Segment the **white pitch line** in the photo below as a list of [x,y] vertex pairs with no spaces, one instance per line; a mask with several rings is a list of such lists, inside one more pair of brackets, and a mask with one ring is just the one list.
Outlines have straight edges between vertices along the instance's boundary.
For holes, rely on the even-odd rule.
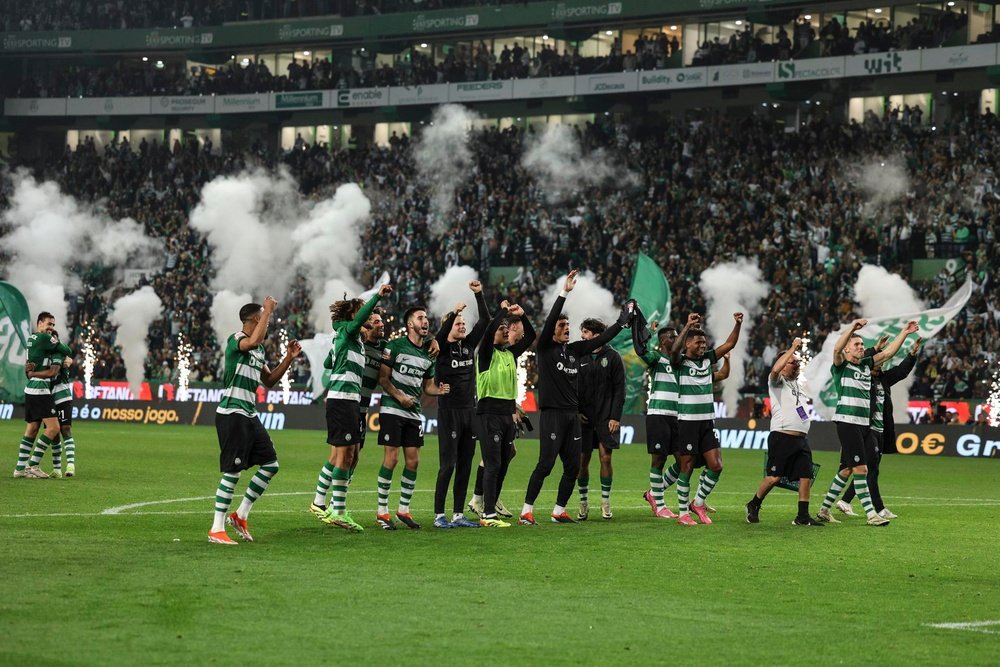
[[938,629],[957,630],[987,634],[1000,635],[1000,630],[986,629],[991,626],[1000,626],[1000,620],[987,620],[989,621],[967,622],[939,623],[923,623],[924,626]]

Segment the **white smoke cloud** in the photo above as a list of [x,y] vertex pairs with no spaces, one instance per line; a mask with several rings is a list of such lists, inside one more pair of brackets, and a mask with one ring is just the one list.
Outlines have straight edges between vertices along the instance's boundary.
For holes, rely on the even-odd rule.
[[447,229],[454,205],[455,193],[469,174],[474,165],[473,154],[469,146],[469,127],[480,117],[476,113],[460,105],[446,104],[435,109],[432,118],[432,124],[425,129],[414,147],[413,155],[419,180],[431,192],[431,207],[434,218],[431,228],[432,233],[441,234]]
[[[598,318],[608,326],[618,319],[620,308],[616,307],[613,294],[598,284],[593,273],[588,271],[578,275],[576,286],[566,299],[563,312],[568,317],[571,329],[570,340],[580,340],[580,326],[586,318]],[[565,282],[565,274],[547,288],[543,299],[544,311],[537,319],[542,322],[548,315]]]
[[314,397],[320,396],[324,391],[323,381],[324,361],[331,347],[334,337],[332,333],[318,333],[312,338],[299,341],[303,352],[307,358],[311,373],[311,379],[310,386]]
[[909,178],[901,158],[895,157],[869,159],[850,171],[850,177],[856,187],[862,191],[869,207],[878,208],[894,202],[906,195],[910,188]]
[[[239,312],[243,305],[254,302],[250,294],[246,293],[236,293],[230,290],[222,290],[215,295],[210,309],[213,329],[221,352],[223,353],[229,336],[242,329],[242,323],[239,318]],[[262,303],[262,299],[256,303]]]
[[708,312],[706,318],[707,332],[712,338],[711,346],[718,347],[729,335],[735,323],[733,316],[736,312],[745,313],[739,339],[731,354],[731,365],[730,376],[723,384],[723,398],[729,415],[734,416],[737,408],[739,392],[744,383],[745,371],[746,348],[753,327],[754,317],[761,309],[760,302],[769,292],[756,261],[738,257],[736,261],[717,264],[702,272],[699,284],[700,289],[706,300]]
[[[859,305],[861,316],[867,319],[917,313],[925,310],[926,306],[918,297],[916,292],[897,274],[890,273],[881,266],[865,265],[860,270],[854,286],[855,300]],[[908,422],[907,410],[909,398],[909,391],[915,380],[915,373],[911,374],[890,388],[894,411],[893,419],[897,422]],[[903,349],[894,360],[887,362],[885,368],[890,368],[895,365],[908,348],[908,343],[904,343]]]
[[33,318],[39,311],[46,310],[55,316],[58,328],[64,328],[67,320],[66,289],[74,291],[80,288],[79,280],[68,270],[70,266],[100,264],[106,267],[152,268],[165,259],[161,243],[146,236],[141,225],[130,219],[113,221],[90,205],[76,201],[72,196],[62,193],[55,182],[38,182],[24,171],[12,175],[13,189],[9,209],[3,212],[2,220],[12,229],[4,238],[5,249],[12,255],[6,278],[24,294]]
[[[299,274],[306,282],[312,299],[311,322],[320,331],[331,331],[328,307],[332,301],[360,293],[361,288],[352,275],[361,253],[360,242],[362,228],[370,217],[371,203],[356,184],[341,184],[331,198],[316,203],[302,202],[297,185],[286,170],[274,175],[259,171],[215,179],[203,188],[201,201],[192,214],[191,226],[206,235],[213,249],[212,258],[217,273],[211,286],[217,295],[241,293],[248,296],[240,305],[251,300],[261,302],[268,293],[281,302],[288,293],[292,280]],[[232,314],[227,310],[216,311],[213,307],[213,327],[218,335],[222,332],[230,333]],[[231,304],[228,296],[222,299]]]
[[139,398],[141,385],[145,372],[144,366],[148,350],[147,338],[150,325],[162,315],[162,302],[151,286],[145,286],[140,289],[118,299],[114,304],[109,318],[111,323],[117,327],[116,343],[120,346],[130,390],[135,398]]
[[431,314],[441,319],[454,308],[456,304],[460,302],[465,303],[467,307],[463,312],[463,317],[469,330],[478,322],[478,309],[475,303],[475,296],[468,287],[469,282],[478,279],[478,274],[471,266],[451,266],[431,287],[431,295],[429,306]]
[[361,226],[369,220],[371,204],[358,185],[351,183],[339,186],[332,199],[323,200],[306,213],[306,217],[290,235],[295,249],[294,261],[310,288],[313,303],[311,317],[316,331],[331,331],[329,304],[342,297],[345,291],[352,296],[359,294],[363,288],[353,279],[352,271],[360,255]]
[[615,164],[602,148],[585,155],[575,132],[570,126],[561,124],[547,124],[543,132],[534,139],[529,141],[522,159],[522,165],[538,182],[550,201],[562,201],[575,191],[588,187],[615,182],[623,187],[637,182],[636,176],[623,167]]

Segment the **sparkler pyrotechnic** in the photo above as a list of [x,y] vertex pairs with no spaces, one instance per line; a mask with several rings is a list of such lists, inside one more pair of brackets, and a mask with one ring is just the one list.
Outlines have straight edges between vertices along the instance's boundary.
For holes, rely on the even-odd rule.
[[991,385],[991,389],[989,397],[987,401],[988,413],[988,422],[991,427],[996,427],[1000,426],[1000,369],[994,372]]
[[86,323],[84,331],[84,341],[82,346],[84,358],[84,392],[85,399],[89,400],[94,398],[92,383],[96,361],[96,353],[94,343],[94,330],[92,324]]
[[517,396],[516,403],[521,406],[527,394],[527,365],[529,357],[533,357],[535,352],[527,351],[518,358],[517,363]]
[[[287,405],[290,397],[291,382],[290,373],[286,372],[281,378],[280,382],[282,389],[282,402]],[[288,336],[286,327],[282,327],[278,332],[279,336],[279,354],[282,359],[287,354],[288,348]]]
[[176,365],[178,373],[177,388],[177,401],[187,401],[189,393],[189,383],[192,355],[192,347],[190,343],[185,340],[183,334],[178,334],[178,342],[176,356]]

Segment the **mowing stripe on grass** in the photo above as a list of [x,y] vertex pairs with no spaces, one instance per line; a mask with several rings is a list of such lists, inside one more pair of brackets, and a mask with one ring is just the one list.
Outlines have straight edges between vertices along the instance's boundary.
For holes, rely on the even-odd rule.
[[991,626],[1000,626],[1000,620],[986,620],[988,621],[968,622],[940,623],[925,623],[924,626],[938,629],[957,630],[989,634],[1000,635],[1000,629],[987,629]]

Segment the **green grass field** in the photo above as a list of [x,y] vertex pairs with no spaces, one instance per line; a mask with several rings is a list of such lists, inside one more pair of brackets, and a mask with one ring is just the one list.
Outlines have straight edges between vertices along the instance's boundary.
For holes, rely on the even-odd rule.
[[[778,489],[767,499],[759,526],[745,523],[743,507],[761,477],[761,452],[725,451],[726,470],[712,498],[719,511],[714,525],[689,528],[653,518],[641,498],[649,465],[644,446],[628,446],[616,455],[613,521],[592,520],[575,526],[547,524],[503,530],[435,530],[431,526],[437,442],[429,438],[412,507],[424,530],[385,532],[373,527],[378,446],[368,445],[347,502],[367,528],[361,535],[323,526],[306,511],[327,448],[319,432],[289,431],[274,433],[282,470],[250,516],[257,542],[227,548],[206,543],[218,474],[218,451],[214,428],[78,424],[78,478],[66,480],[11,479],[22,423],[0,423],[7,466],[0,478],[0,560],[4,594],[0,603],[0,663],[24,665],[199,664],[635,664],[661,662],[716,664],[999,664],[1000,625],[941,630],[927,625],[1000,620],[999,530],[1000,470],[995,461],[892,456],[883,463],[883,484],[887,505],[901,516],[885,529],[868,528],[860,518],[821,528],[794,528],[795,494]],[[526,441],[511,468],[503,499],[518,509],[537,449]],[[551,476],[537,505],[543,517],[552,506],[556,481]],[[823,486],[835,470],[835,454],[818,453]],[[398,500],[398,471],[391,500]]]

